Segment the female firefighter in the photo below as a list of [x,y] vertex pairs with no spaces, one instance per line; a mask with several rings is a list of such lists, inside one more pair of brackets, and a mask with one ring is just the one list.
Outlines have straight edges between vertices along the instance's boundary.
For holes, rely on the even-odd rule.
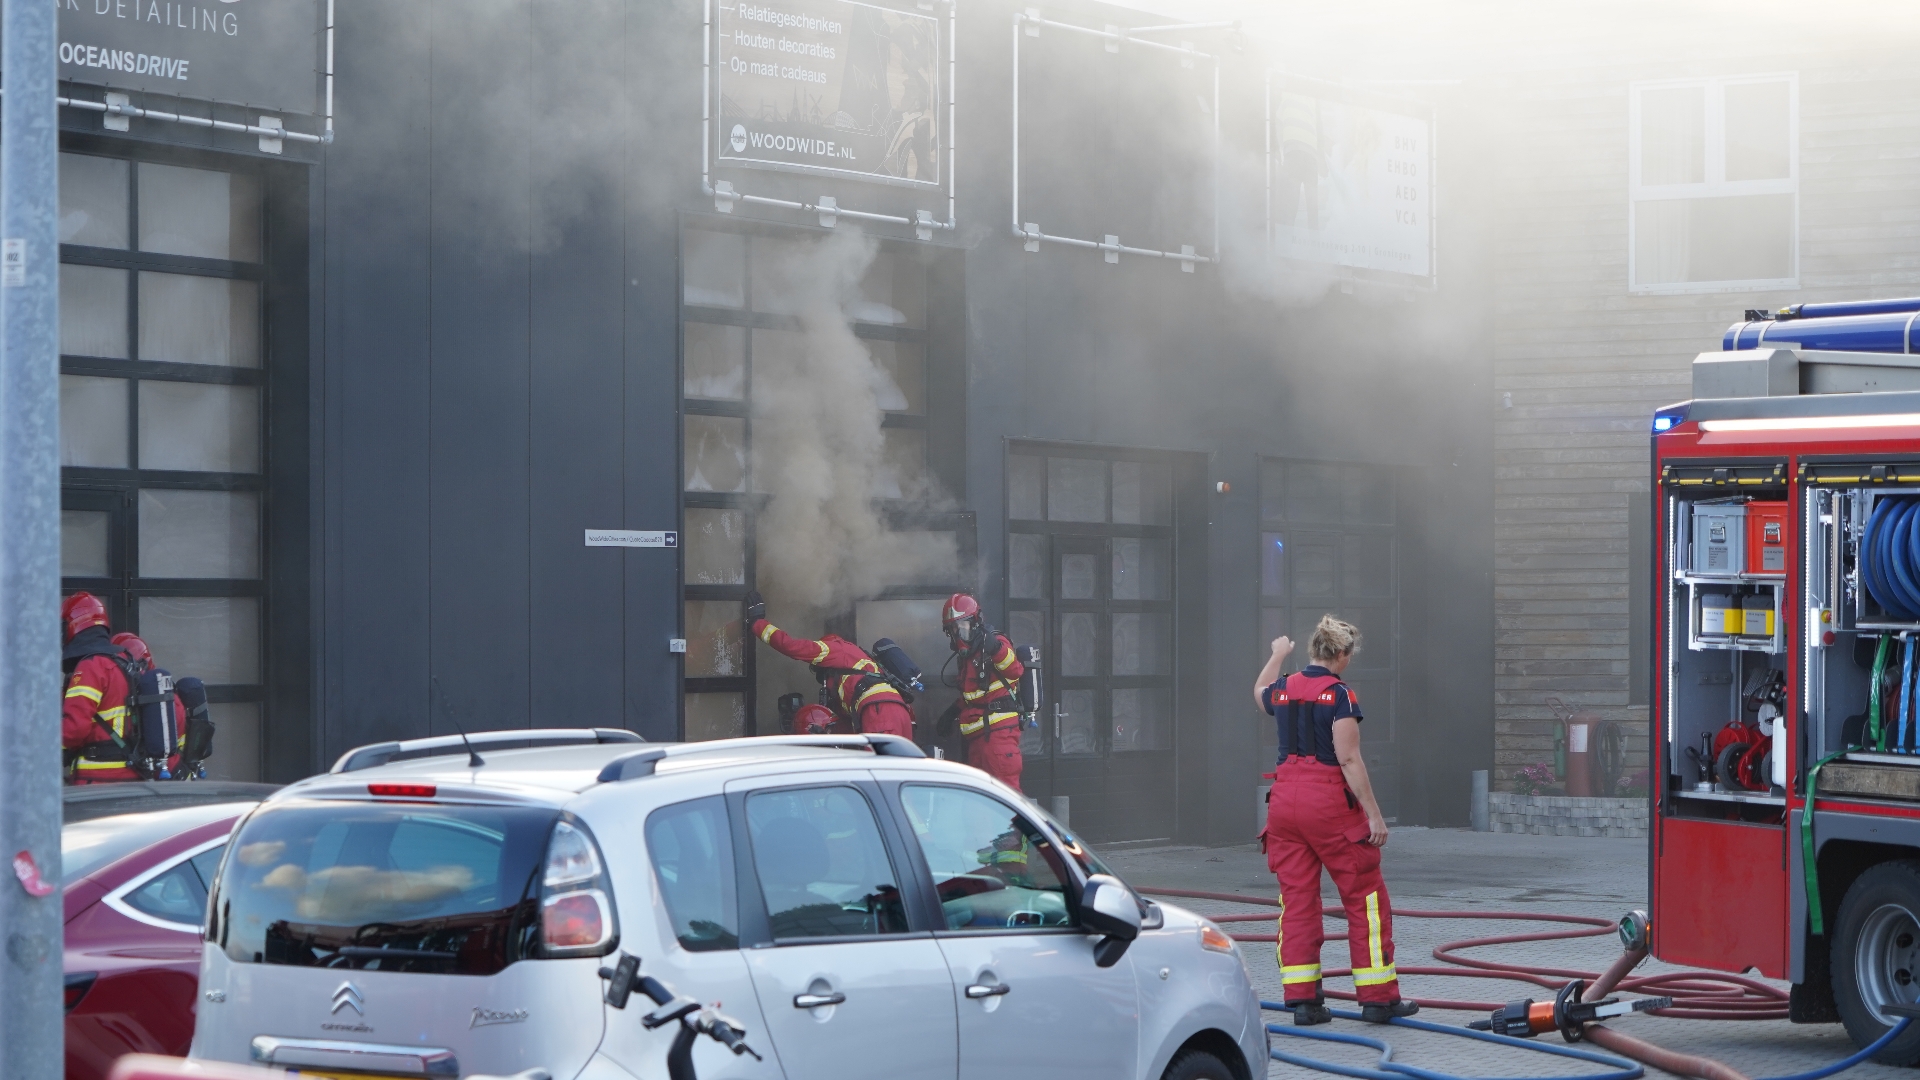
[[1320,878],[1323,865],[1333,879],[1346,910],[1352,973],[1365,1021],[1379,1023],[1416,1013],[1418,1005],[1399,999],[1392,934],[1391,906],[1380,870],[1380,850],[1389,835],[1361,755],[1358,725],[1362,717],[1357,697],[1339,678],[1359,646],[1359,629],[1329,614],[1321,617],[1308,646],[1314,663],[1283,679],[1278,674],[1294,643],[1284,635],[1275,639],[1254,688],[1255,699],[1276,719],[1279,751],[1262,842],[1279,884],[1281,905],[1276,950],[1286,1001],[1298,1026],[1316,1025],[1332,1019],[1321,991],[1322,932]]

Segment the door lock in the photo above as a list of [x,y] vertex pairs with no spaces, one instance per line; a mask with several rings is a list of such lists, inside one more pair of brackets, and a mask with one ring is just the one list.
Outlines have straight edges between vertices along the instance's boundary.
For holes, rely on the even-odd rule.
[[968,999],[981,999],[1008,994],[1011,988],[1009,984],[1004,983],[992,984],[994,985],[976,984],[966,986],[964,993]]
[[846,999],[846,994],[839,992],[832,992],[825,994],[803,993],[795,996],[793,1000],[794,1007],[798,1009],[805,1009],[842,1004]]

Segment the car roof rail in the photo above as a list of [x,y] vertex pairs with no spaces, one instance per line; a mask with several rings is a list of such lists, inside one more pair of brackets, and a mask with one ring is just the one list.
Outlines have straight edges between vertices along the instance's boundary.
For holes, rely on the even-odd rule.
[[621,757],[609,762],[598,775],[599,782],[616,782],[653,775],[658,762],[670,756],[676,758],[700,753],[739,749],[743,746],[788,746],[834,748],[867,751],[884,757],[924,758],[928,756],[912,741],[901,736],[877,734],[852,734],[848,735],[799,735],[761,736],[654,747]]
[[622,729],[594,728],[553,728],[549,729],[511,729],[473,732],[466,736],[455,735],[371,744],[348,751],[330,769],[330,773],[344,773],[371,768],[397,761],[466,753],[468,744],[475,750],[488,749],[496,750],[556,746],[646,742],[638,733]]

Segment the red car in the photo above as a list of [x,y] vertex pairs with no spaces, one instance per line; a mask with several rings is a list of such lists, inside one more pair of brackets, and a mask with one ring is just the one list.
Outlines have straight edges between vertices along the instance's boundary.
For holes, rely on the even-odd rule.
[[66,1080],[105,1080],[118,1057],[132,1052],[185,1056],[193,1034],[202,927],[208,889],[233,827],[274,786],[217,782],[104,784],[64,792],[62,843],[65,936]]

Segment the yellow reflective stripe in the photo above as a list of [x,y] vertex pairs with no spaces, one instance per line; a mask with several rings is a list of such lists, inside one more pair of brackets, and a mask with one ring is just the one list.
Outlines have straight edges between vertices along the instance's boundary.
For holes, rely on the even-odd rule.
[[1355,969],[1353,973],[1353,980],[1356,986],[1373,986],[1395,981],[1397,977],[1395,966],[1391,963],[1383,966]]
[[1005,659],[995,661],[995,665],[998,670],[1004,671],[1016,662],[1016,658],[1012,652],[1008,650],[1005,655]]
[[771,644],[773,636],[777,629],[772,623],[766,623],[760,631],[759,636],[763,642]]
[[961,723],[959,730],[964,735],[971,735],[982,729],[985,725],[984,719],[968,722]]
[[831,648],[823,642],[815,642],[819,647],[818,653],[810,663],[819,664],[827,659]]
[[973,701],[985,696],[987,692],[986,690],[980,690],[976,691],[963,691],[963,697],[969,701]]
[[871,687],[857,698],[856,705],[864,705],[869,698],[882,694],[891,694],[895,693],[892,686],[882,683]]
[[1004,713],[994,713],[989,717],[988,722],[989,726],[998,726],[1008,722],[1018,720],[1020,714],[1013,712],[1008,712]]
[[76,762],[75,768],[79,770],[91,770],[128,769],[130,765],[126,762],[115,762],[111,761],[101,762],[90,761],[83,758]]
[[1322,973],[1321,965],[1317,964],[1304,965],[1282,966],[1281,971],[1283,984],[1289,985],[1321,981]]
[[1386,963],[1383,952],[1381,936],[1381,924],[1378,903],[1378,890],[1367,893],[1366,902],[1368,929],[1369,955],[1372,962],[1371,970],[1383,969],[1391,971],[1391,966]]
[[102,698],[102,690],[81,684],[70,687],[66,692],[65,697],[83,697],[98,704]]

